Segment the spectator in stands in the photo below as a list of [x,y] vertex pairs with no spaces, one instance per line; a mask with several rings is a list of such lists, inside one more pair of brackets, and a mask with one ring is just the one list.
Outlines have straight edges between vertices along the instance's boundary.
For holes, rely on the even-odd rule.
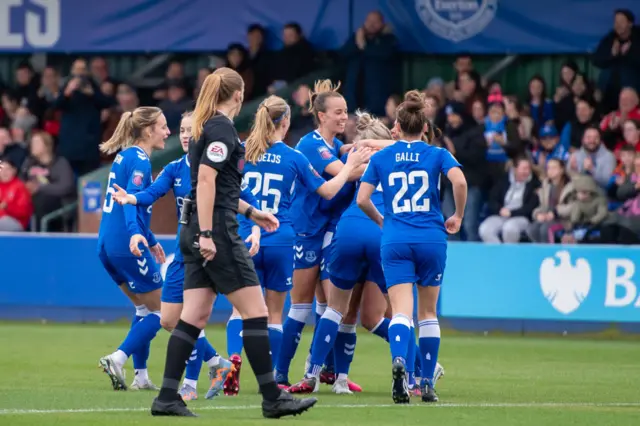
[[527,103],[529,107],[531,116],[534,120],[535,124],[540,128],[554,120],[553,101],[547,98],[546,83],[540,75],[535,75],[530,80],[528,84],[528,90]]
[[486,93],[483,87],[482,87],[480,74],[474,70],[463,72],[458,75],[458,85],[459,89],[454,94],[453,99],[464,103],[466,108],[467,113],[471,114],[473,103],[477,100],[483,100],[487,99]]
[[271,55],[266,46],[266,30],[259,24],[253,24],[248,27],[247,36],[249,55],[251,65],[254,75],[253,97],[263,96],[267,91],[267,89],[273,80],[271,72]]
[[540,129],[539,136],[540,145],[532,154],[534,164],[539,167],[543,175],[547,167],[547,162],[552,159],[556,159],[565,162],[569,160],[569,150],[562,145],[557,131],[553,124],[547,124]]
[[526,147],[520,138],[518,129],[520,120],[516,117],[511,118],[505,115],[505,105],[501,94],[495,93],[488,98],[488,114],[483,123],[483,131],[487,148],[486,158],[489,178],[487,182],[490,188],[503,181],[507,161],[516,157],[524,155]]
[[22,62],[17,68],[15,72],[16,84],[14,95],[16,98],[18,106],[26,107],[36,115],[41,115],[42,113],[38,96],[39,78],[35,73],[29,62]]
[[554,242],[553,233],[554,229],[564,229],[562,222],[567,220],[570,210],[570,206],[575,198],[575,191],[570,178],[566,171],[565,162],[560,159],[554,158],[550,158],[546,163],[546,177],[542,183],[542,187],[538,193],[539,207],[533,210],[532,216],[533,220],[527,230],[527,235],[532,242],[541,243]]
[[425,91],[426,95],[433,96],[436,100],[438,106],[442,106],[448,99],[446,95],[445,88],[445,84],[441,77],[432,77],[428,82]]
[[12,138],[10,131],[6,128],[0,127],[0,157],[11,157],[13,164],[20,168],[27,156],[27,151],[23,144],[15,143]]
[[618,199],[625,203],[613,213],[609,218],[609,226],[605,227],[601,230],[602,234],[603,243],[634,244],[640,243],[640,154],[636,154],[634,160],[633,173],[629,174],[623,183],[618,187],[617,194]]
[[288,139],[291,143],[292,147],[296,145],[301,137],[314,130],[316,127],[313,116],[309,111],[309,106],[311,90],[307,85],[300,85],[292,95],[294,113],[291,114],[291,123],[288,134]]
[[528,229],[533,211],[538,205],[539,201],[536,191],[540,186],[540,182],[532,171],[531,161],[523,156],[514,160],[514,166],[505,178],[504,178],[493,188],[489,198],[489,208],[490,216],[482,222],[479,228],[479,234],[483,242],[498,243],[516,243],[520,241],[523,233]]
[[572,92],[572,83],[579,69],[577,65],[574,61],[567,61],[561,68],[558,86],[557,85],[553,100],[554,102],[554,118],[555,124],[558,129],[563,129],[566,124],[575,118],[575,110]]
[[95,81],[89,77],[86,61],[82,59],[78,59],[72,64],[71,77],[56,100],[55,105],[62,113],[61,118],[60,136],[58,152],[69,161],[76,175],[83,175],[99,167],[100,163],[100,155],[97,147],[101,141],[101,110],[110,107],[114,104],[113,100],[103,95]]
[[92,77],[100,86],[106,81],[110,81],[114,84],[118,84],[110,76],[108,64],[104,57],[94,57],[90,63],[90,72]]
[[460,90],[459,81],[459,77],[461,73],[465,73],[473,70],[474,68],[472,59],[470,53],[459,53],[453,63],[454,75],[453,81],[451,81],[445,85],[445,91],[446,99],[456,99],[455,92]]
[[619,152],[621,148],[625,146],[629,146],[637,152],[640,153],[640,120],[635,120],[629,119],[624,122],[623,127],[623,139],[619,141],[615,148],[614,153],[616,156],[616,158],[619,158]]
[[401,97],[396,94],[392,94],[387,100],[385,107],[385,116],[381,120],[390,130],[394,126],[396,118],[396,110],[398,106],[402,101]]
[[127,112],[131,112],[139,106],[140,102],[136,91],[134,87],[126,83],[120,83],[117,87],[116,96],[117,104],[113,106],[109,109],[109,117],[104,125],[104,128],[102,136],[102,141],[109,140],[113,134],[120,120],[122,113]]
[[25,185],[17,176],[18,170],[17,165],[11,156],[3,156],[0,170],[0,231],[7,232],[20,232],[28,229],[30,220],[33,210],[31,201],[31,197]]
[[[478,232],[481,207],[483,203],[483,191],[487,178],[487,146],[484,136],[484,127],[475,123],[468,115],[463,104],[456,102],[451,102],[445,108],[447,120],[442,134],[445,140],[449,139],[454,148],[455,156],[460,163],[468,185],[467,202],[462,227],[468,241],[481,241]],[[445,200],[442,204],[448,204],[448,212],[453,213],[454,208],[452,191],[448,188],[445,192]]]
[[607,194],[611,200],[610,207],[617,208],[623,202],[628,199],[624,197],[619,199],[618,189],[627,182],[629,182],[635,170],[634,167],[634,161],[636,157],[636,149],[631,145],[625,145],[620,148],[618,153],[619,163],[614,171],[607,188]]
[[615,168],[616,162],[615,155],[602,144],[600,131],[597,127],[593,126],[585,129],[582,142],[582,147],[571,155],[569,162],[569,171],[572,173],[587,174],[593,177],[597,184],[603,188],[607,186]]
[[45,215],[62,207],[64,203],[75,199],[75,179],[72,170],[66,158],[55,155],[53,140],[51,136],[43,132],[37,132],[31,137],[30,146],[30,155],[25,162],[20,173],[20,178],[25,182],[27,188],[31,194],[36,222],[34,231],[39,230],[40,221]]
[[604,93],[603,104],[607,112],[615,109],[618,104],[618,96],[622,88],[630,87],[640,91],[640,29],[635,25],[635,16],[630,10],[618,9],[614,15],[614,28],[600,42],[593,56],[593,64],[602,70],[599,77],[598,87]]
[[245,87],[244,92],[245,99],[251,99],[253,94],[254,78],[254,74],[250,62],[248,51],[242,44],[234,43],[228,46],[226,54],[226,67],[233,69],[240,74],[244,82]]
[[600,123],[600,128],[603,132],[603,139],[606,145],[612,150],[619,140],[623,139],[622,130],[622,125],[627,119],[640,120],[640,113],[639,100],[637,91],[631,88],[625,88],[620,92],[618,110],[613,111],[605,116]]
[[587,127],[592,127],[598,124],[598,122],[595,116],[595,105],[591,99],[587,98],[580,98],[575,104],[575,117],[570,122],[566,123],[562,131],[560,139],[562,145],[571,151],[574,151],[581,148],[584,132]]
[[487,115],[487,109],[484,101],[480,99],[476,99],[472,104],[471,109],[471,114],[476,123],[480,124],[484,122],[484,120]]
[[373,11],[368,14],[363,26],[352,35],[343,47],[341,53],[347,67],[344,90],[345,98],[350,108],[361,107],[378,116],[384,116],[386,101],[390,95],[399,91],[397,85],[399,79],[398,42],[390,27],[385,24],[382,14],[378,11]]
[[316,68],[315,54],[314,49],[310,42],[306,39],[299,24],[294,22],[285,25],[282,32],[283,47],[280,51],[276,52],[276,60],[272,64],[272,80],[269,93],[308,74]]
[[32,114],[30,110],[26,107],[19,107],[16,111],[11,127],[11,132],[14,143],[19,143],[25,146],[31,132],[36,126],[38,121],[36,116]]
[[179,61],[173,60],[168,64],[165,76],[165,81],[159,85],[156,89],[153,94],[153,99],[159,102],[167,98],[167,81],[184,80],[185,78],[185,73],[183,64]]
[[37,93],[43,113],[41,124],[42,129],[56,138],[59,134],[60,122],[60,113],[54,109],[54,103],[60,93],[60,88],[61,84],[60,77],[56,69],[49,66],[42,71],[41,83]]
[[187,96],[187,88],[185,80],[169,80],[167,83],[167,98],[158,105],[166,117],[168,129],[173,133],[178,133],[182,116],[185,112],[193,107],[193,100]]
[[3,124],[7,126],[11,126],[17,110],[19,106],[18,99],[14,93],[10,91],[5,91],[1,96],[2,108],[4,112],[4,120]]
[[576,199],[570,205],[568,219],[562,241],[564,243],[590,242],[594,240],[595,232],[608,216],[607,200],[595,180],[590,175],[579,175],[572,178],[576,194]]
[[193,99],[197,99],[199,94],[200,88],[201,88],[203,83],[207,76],[213,72],[214,71],[210,68],[206,67],[198,70],[197,78],[196,79],[196,83],[193,92]]

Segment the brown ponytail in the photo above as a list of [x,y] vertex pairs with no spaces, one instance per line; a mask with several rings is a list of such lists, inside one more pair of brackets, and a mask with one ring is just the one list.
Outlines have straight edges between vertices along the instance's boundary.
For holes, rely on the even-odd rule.
[[124,112],[121,116],[120,120],[111,138],[100,145],[100,151],[106,154],[112,154],[132,146],[134,142],[142,138],[142,131],[146,128],[155,125],[162,112],[158,107],[140,107],[131,112]]

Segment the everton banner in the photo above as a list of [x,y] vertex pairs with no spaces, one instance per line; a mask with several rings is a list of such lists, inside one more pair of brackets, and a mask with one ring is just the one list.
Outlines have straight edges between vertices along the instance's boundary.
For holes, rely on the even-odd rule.
[[202,52],[225,50],[230,43],[245,42],[247,26],[259,22],[270,32],[270,47],[279,48],[282,26],[290,22],[297,22],[318,50],[336,50],[361,26],[368,12],[379,9],[398,37],[400,49],[405,51],[449,54],[464,51],[476,53],[583,53],[593,50],[602,36],[612,29],[614,8],[627,8],[640,16],[640,1],[636,0],[538,0],[534,2],[519,0],[225,0],[112,0],[106,1],[74,0],[0,0],[0,53],[53,52],[69,53],[86,52]]

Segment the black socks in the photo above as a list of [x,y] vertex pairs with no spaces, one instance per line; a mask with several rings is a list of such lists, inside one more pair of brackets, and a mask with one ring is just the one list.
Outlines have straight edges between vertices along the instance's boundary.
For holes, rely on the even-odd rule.
[[267,317],[243,319],[243,343],[245,352],[249,362],[258,382],[261,394],[265,400],[275,401],[279,396],[281,392],[276,383],[272,367],[272,359],[267,324]]
[[185,370],[187,362],[192,352],[201,331],[200,329],[179,319],[179,321],[169,339],[165,364],[165,371],[161,389],[159,394],[158,399],[162,401],[170,401],[180,398],[177,392],[179,387],[180,381]]

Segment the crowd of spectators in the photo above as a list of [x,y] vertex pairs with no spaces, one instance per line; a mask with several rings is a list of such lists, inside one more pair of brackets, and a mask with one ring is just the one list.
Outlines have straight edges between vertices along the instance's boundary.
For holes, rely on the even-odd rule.
[[[455,78],[448,82],[438,76],[427,81],[424,88],[426,113],[442,134],[437,143],[451,151],[462,164],[469,185],[467,206],[462,231],[451,239],[493,242],[639,242],[640,238],[640,118],[638,91],[640,87],[640,32],[630,11],[620,10],[615,12],[614,29],[603,38],[594,54],[592,63],[601,70],[599,81],[593,81],[573,62],[565,62],[556,81],[547,81],[537,74],[530,77],[525,98],[506,94],[498,81],[487,81],[475,70],[472,55],[460,54],[453,63]],[[50,66],[37,73],[27,62],[16,68],[14,85],[3,91],[0,112],[0,157],[5,167],[0,175],[0,230],[37,230],[42,216],[75,199],[75,179],[111,159],[99,156],[98,144],[111,136],[122,113],[133,110],[141,104],[136,86],[112,77],[106,59],[94,56],[91,60],[75,59],[66,77],[61,76],[62,71]],[[392,127],[396,108],[401,99],[397,40],[381,13],[373,11],[335,55],[345,66],[342,91],[352,111],[360,107],[377,115]],[[249,99],[272,93],[319,68],[318,55],[297,23],[286,24],[281,32],[282,49],[268,50],[266,29],[258,24],[249,26],[245,42],[232,43],[217,63],[237,70],[245,81],[245,99]],[[201,68],[193,78],[189,78],[181,61],[170,61],[163,80],[145,103],[155,103],[163,110],[172,133],[177,132],[182,112],[192,107],[204,80],[214,68]],[[303,85],[296,87],[291,98],[294,114],[288,138],[293,143],[315,127],[308,109],[310,87]],[[442,188],[443,213],[450,215],[454,208],[452,193],[444,178]],[[350,141],[355,130],[351,119],[343,138]]]

